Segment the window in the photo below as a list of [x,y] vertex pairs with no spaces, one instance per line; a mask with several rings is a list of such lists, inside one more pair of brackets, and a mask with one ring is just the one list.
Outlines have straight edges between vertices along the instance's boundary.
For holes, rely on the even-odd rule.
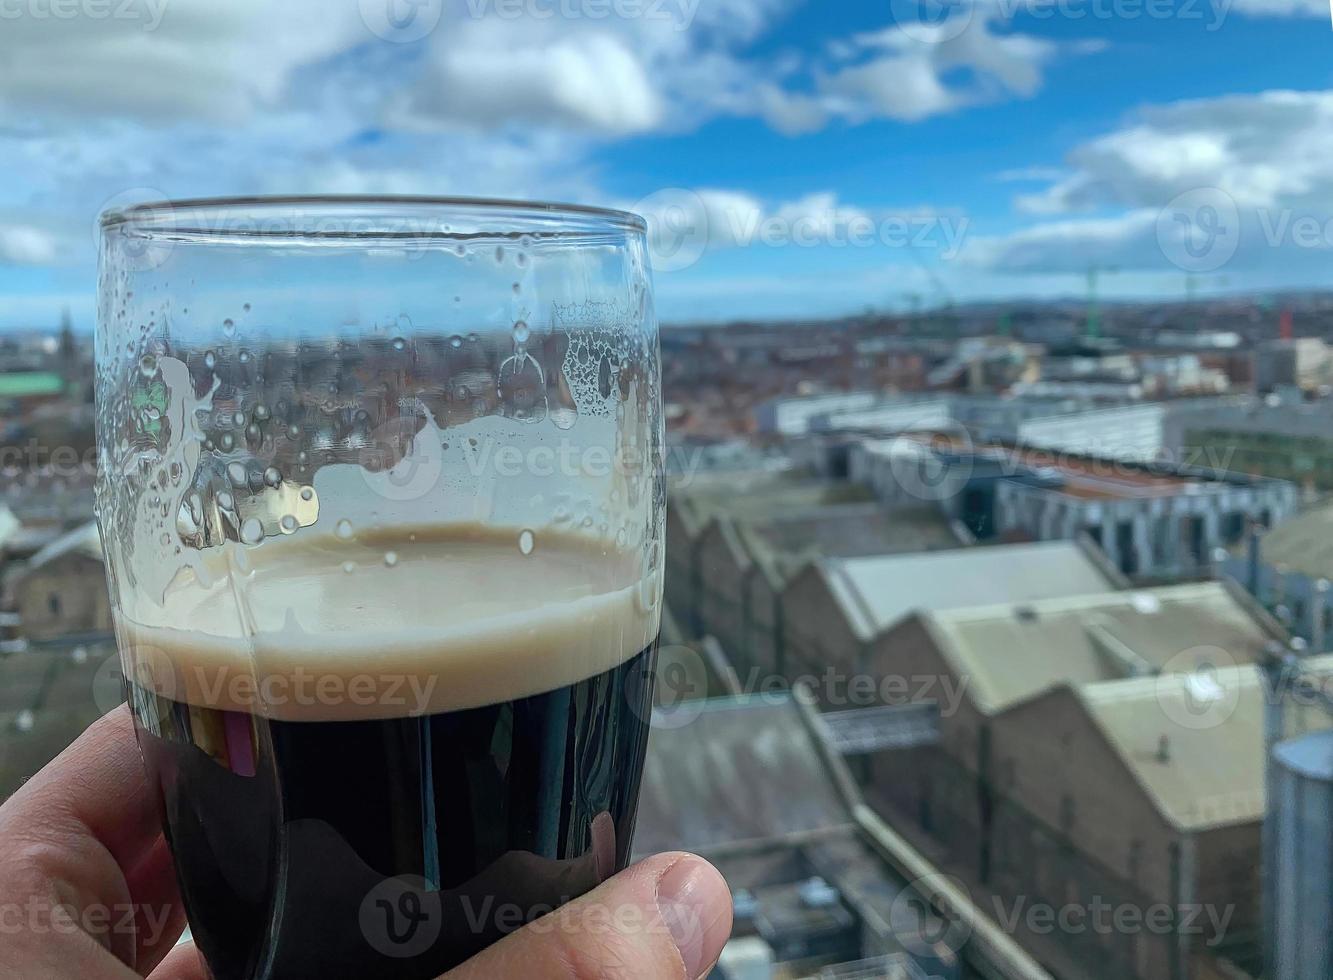
[[48,608],[49,612],[52,617],[59,617],[61,614],[61,599],[58,593],[53,592],[48,595]]

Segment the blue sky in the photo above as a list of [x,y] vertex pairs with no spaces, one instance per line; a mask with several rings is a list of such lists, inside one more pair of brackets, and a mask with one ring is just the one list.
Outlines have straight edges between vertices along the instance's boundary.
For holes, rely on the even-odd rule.
[[1105,296],[1182,298],[1186,291],[1258,291],[1333,283],[1333,29],[1325,0],[953,0],[946,8],[904,0],[242,0],[5,0],[0,26],[0,327],[53,324],[67,305],[81,329],[93,322],[94,215],[109,203],[215,194],[377,192],[551,198],[641,209],[653,224],[659,312],[668,321],[807,316],[985,298],[1079,296],[1089,268],[1098,267]]

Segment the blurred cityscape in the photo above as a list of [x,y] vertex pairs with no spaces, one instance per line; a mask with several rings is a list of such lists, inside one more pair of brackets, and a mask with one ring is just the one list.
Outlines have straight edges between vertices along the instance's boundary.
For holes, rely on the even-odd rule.
[[[722,868],[735,892],[736,932],[715,973],[723,979],[1058,978],[1065,980],[1225,980],[1333,977],[1329,918],[1333,724],[1333,296],[1296,295],[1174,304],[1044,303],[925,307],[832,321],[664,327],[662,340],[669,441],[668,580],[658,694],[637,850],[694,849]],[[122,696],[92,500],[91,341],[64,325],[0,335],[0,801],[7,797]]]

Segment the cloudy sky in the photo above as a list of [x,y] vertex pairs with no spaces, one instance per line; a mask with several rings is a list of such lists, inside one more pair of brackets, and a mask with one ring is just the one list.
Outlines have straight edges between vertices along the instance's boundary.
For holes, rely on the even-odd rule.
[[265,193],[399,193],[543,198],[639,208],[654,222],[659,308],[665,320],[702,321],[744,316],[800,316],[990,297],[1079,295],[1091,266],[1108,296],[1181,298],[1189,287],[1199,293],[1333,284],[1333,32],[1327,0],[955,0],[945,6],[904,0],[12,0],[0,1],[0,327],[53,324],[67,305],[80,328],[91,328],[95,215],[109,203],[164,197]]

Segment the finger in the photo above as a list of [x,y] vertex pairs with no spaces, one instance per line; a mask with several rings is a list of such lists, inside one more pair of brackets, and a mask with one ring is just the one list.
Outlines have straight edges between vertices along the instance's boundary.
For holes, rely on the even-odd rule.
[[151,972],[172,949],[180,938],[186,924],[185,911],[179,895],[171,852],[164,837],[159,837],[156,844],[139,864],[126,875],[135,915],[134,925],[137,944],[136,969],[143,974]]
[[731,930],[731,898],[726,883],[715,869],[700,858],[683,854],[668,854],[652,858],[611,879],[590,894],[515,933],[447,975],[446,980],[493,980],[510,977],[525,980],[701,980],[716,962]]
[[100,842],[121,866],[133,866],[153,845],[162,831],[154,794],[149,791],[128,708],[122,705],[92,725],[82,736],[22,788],[0,810],[0,838],[77,834]]
[[[82,934],[130,966],[135,966],[140,942],[135,929],[136,911],[126,869],[138,868],[162,837],[152,795],[148,791],[128,711],[122,707],[103,718],[0,808],[0,838],[6,845],[0,860],[0,877],[8,901],[35,903],[34,907],[52,910],[69,909]],[[79,936],[69,936],[69,944],[84,945]]]
[[209,980],[210,976],[199,953],[193,943],[184,943],[170,950],[161,963],[149,976],[149,980]]

